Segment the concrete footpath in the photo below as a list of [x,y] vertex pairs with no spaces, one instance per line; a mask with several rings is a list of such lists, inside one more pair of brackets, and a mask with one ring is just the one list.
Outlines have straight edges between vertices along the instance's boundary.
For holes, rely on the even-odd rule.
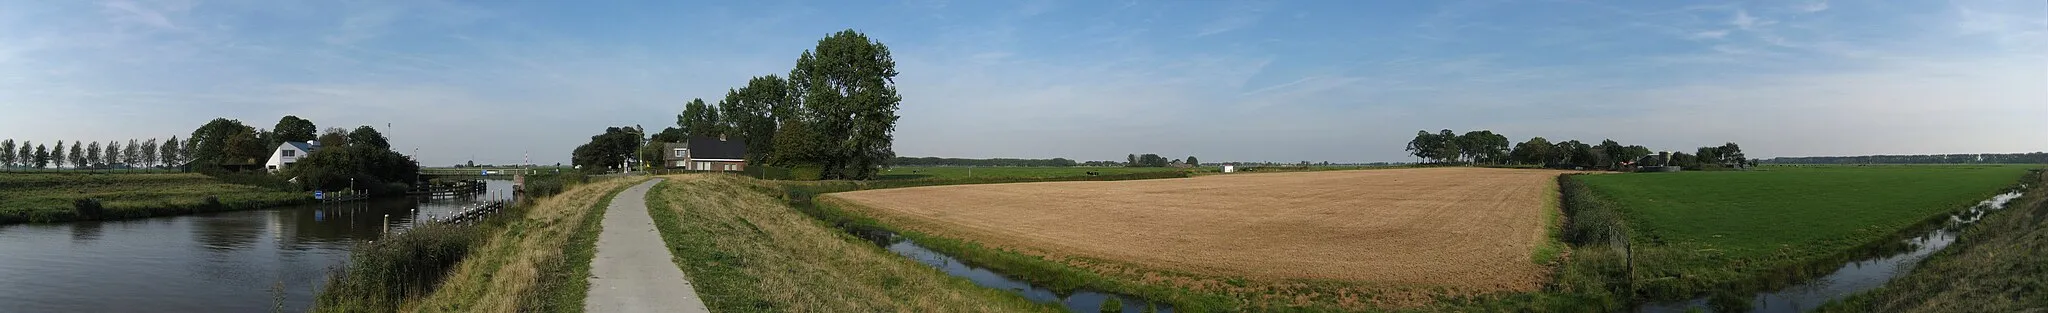
[[709,312],[673,259],[654,225],[645,200],[646,192],[663,179],[653,179],[623,190],[611,201],[602,221],[602,230],[596,244],[596,253],[592,261],[590,287],[584,307],[586,312]]

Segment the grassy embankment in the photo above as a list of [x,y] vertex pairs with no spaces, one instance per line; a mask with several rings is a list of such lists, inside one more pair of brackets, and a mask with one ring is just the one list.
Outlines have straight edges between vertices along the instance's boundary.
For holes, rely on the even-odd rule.
[[[315,312],[380,312],[399,311],[422,312],[581,312],[591,260],[604,209],[613,195],[645,179],[637,178],[601,180],[582,184],[580,174],[551,177],[563,181],[529,180],[529,188],[538,198],[471,227],[420,227],[378,242],[362,244],[356,248],[347,267],[339,270],[317,297]],[[550,196],[538,195],[557,191],[561,193]]]
[[[50,173],[14,173],[0,174],[0,224],[54,222],[101,219],[121,219],[251,209],[314,202],[310,194],[284,191],[226,182],[216,178],[194,173],[124,173],[116,174],[77,172],[54,172]],[[74,202],[80,199],[98,199],[102,211],[78,210]]]
[[1774,168],[1764,171],[1696,172],[1577,176],[1597,199],[1616,206],[1626,222],[1627,242],[1633,246],[1634,274],[1628,279],[1641,299],[1666,300],[1720,293],[1733,299],[1752,291],[1782,286],[1825,273],[1847,260],[1891,245],[1906,232],[1938,222],[1946,213],[1966,208],[2013,185],[2030,166],[1907,166]]
[[2048,187],[2040,184],[2048,174],[2036,173],[2032,178],[2033,186],[2022,198],[2009,202],[2005,209],[1990,213],[1977,223],[1963,229],[1956,243],[1929,257],[1905,275],[1894,279],[1885,286],[1821,308],[1817,312],[2018,312],[2048,308]]
[[791,209],[781,196],[783,189],[775,183],[730,175],[698,174],[674,176],[649,193],[649,209],[677,264],[688,276],[711,311],[723,312],[1058,312],[1059,307],[1037,304],[1004,291],[983,288],[886,251]]

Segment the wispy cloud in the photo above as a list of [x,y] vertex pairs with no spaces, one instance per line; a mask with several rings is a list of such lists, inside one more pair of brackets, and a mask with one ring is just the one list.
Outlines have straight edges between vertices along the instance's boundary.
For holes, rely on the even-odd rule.
[[1794,9],[1801,12],[1808,13],[1818,12],[1827,10],[1829,7],[1828,1],[1818,1],[1795,5]]
[[1267,13],[1272,3],[1261,1],[1238,1],[1229,6],[1225,6],[1221,13],[1221,17],[1200,28],[1194,36],[1203,37],[1231,31],[1253,26],[1259,23]]
[[155,9],[145,7],[133,1],[121,0],[101,2],[101,6],[108,11],[114,13],[116,20],[134,22],[153,27],[165,29],[178,29],[178,26],[168,19],[164,13]]

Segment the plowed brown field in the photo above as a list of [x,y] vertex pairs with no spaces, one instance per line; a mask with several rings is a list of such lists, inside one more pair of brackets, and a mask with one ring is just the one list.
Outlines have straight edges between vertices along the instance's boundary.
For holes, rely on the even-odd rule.
[[1558,171],[1475,168],[1428,168],[1290,173],[1216,175],[1182,179],[1093,182],[1065,182],[943,186],[859,191],[827,195],[855,203],[887,220],[922,231],[1056,256],[1082,256],[1200,274],[1288,280],[1331,280],[1440,286],[1471,291],[1525,291],[1537,289],[1546,277],[1546,268],[1531,262],[1533,248],[1546,239],[1545,214]]

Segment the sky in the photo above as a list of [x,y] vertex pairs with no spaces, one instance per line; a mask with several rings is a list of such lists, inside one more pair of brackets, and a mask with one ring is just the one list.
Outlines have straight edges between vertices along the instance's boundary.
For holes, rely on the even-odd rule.
[[389,136],[395,148],[428,164],[567,162],[571,149],[611,126],[668,127],[692,97],[714,102],[755,75],[785,75],[799,55],[829,33],[854,28],[889,47],[901,73],[894,81],[903,98],[893,147],[900,156],[1120,159],[1129,152],[1198,157],[1205,161],[1412,161],[1403,148],[1418,130],[1492,130],[1518,142],[1533,136],[1598,143],[1602,138],[1678,152],[1735,141],[1752,157],[1899,154],[2030,152],[2048,150],[2048,1],[1703,2],[1687,1],[773,1],[271,1],[267,0],[103,1],[0,0],[0,137],[41,142],[186,136],[209,119],[223,116],[268,129],[284,114],[307,118],[322,128],[373,125]]

